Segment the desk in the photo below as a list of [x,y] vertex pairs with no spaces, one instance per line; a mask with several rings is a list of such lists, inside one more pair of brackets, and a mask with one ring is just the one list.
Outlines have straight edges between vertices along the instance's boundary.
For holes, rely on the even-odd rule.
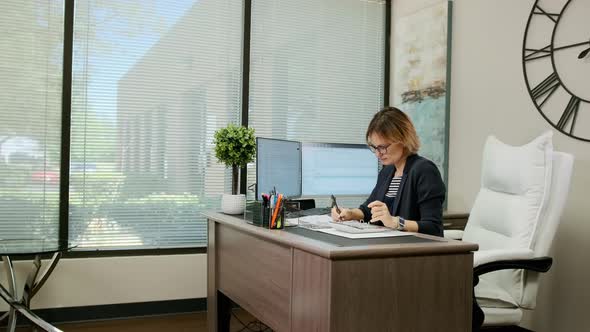
[[208,221],[208,331],[229,331],[231,303],[230,299],[276,331],[403,331],[422,332],[443,331],[464,332],[471,331],[473,251],[478,249],[478,245],[420,234],[415,235],[414,241],[391,239],[391,244],[345,245],[314,239],[285,230],[270,230],[254,226],[237,217],[212,212],[206,214]]
[[[0,284],[0,296],[9,306],[9,310],[0,319],[1,321],[8,317],[7,331],[15,331],[17,318],[17,314],[21,314],[30,320],[32,323],[46,331],[62,332],[39,317],[30,310],[30,306],[31,300],[43,285],[57,264],[63,252],[64,252],[76,247],[67,241],[62,241],[54,239],[0,239],[0,255],[4,263],[4,267],[7,278],[7,289],[4,285]],[[18,292],[13,263],[13,258],[19,256],[34,256],[33,265],[27,276],[22,292]],[[39,273],[42,267],[41,254],[52,254],[52,256],[43,272]],[[19,293],[22,294],[19,299]]]

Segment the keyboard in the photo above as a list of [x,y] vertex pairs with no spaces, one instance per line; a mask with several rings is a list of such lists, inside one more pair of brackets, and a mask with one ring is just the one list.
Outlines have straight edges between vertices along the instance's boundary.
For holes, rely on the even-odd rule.
[[330,222],[330,224],[334,229],[345,232],[350,233],[367,233],[384,232],[391,231],[391,229],[382,226],[374,225],[367,223],[361,223],[357,221],[343,221],[341,222]]

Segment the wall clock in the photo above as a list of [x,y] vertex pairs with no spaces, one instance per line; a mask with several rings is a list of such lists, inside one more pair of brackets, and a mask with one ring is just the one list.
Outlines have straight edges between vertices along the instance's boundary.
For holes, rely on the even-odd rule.
[[561,132],[573,138],[590,142],[590,0],[537,0],[531,10],[527,23],[524,37],[522,54],[523,70],[527,89],[534,104],[539,112],[550,124]]

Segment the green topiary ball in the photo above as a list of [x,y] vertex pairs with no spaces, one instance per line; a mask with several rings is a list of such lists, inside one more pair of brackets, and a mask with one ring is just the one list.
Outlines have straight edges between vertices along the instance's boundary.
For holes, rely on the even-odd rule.
[[237,126],[233,124],[229,124],[226,128],[222,128],[215,132],[214,138],[215,150],[215,155],[219,161],[229,167],[245,167],[247,163],[251,162],[254,160],[256,149],[256,143],[254,133],[254,129],[241,126]]

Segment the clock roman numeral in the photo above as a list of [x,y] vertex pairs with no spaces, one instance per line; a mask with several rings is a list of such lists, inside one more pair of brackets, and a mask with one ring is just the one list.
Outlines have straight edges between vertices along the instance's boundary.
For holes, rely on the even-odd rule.
[[546,95],[547,95],[543,100],[539,106],[540,107],[546,102],[557,89],[561,84],[557,75],[555,72],[554,72],[545,79],[530,92],[532,96],[538,103],[538,99]]
[[571,119],[571,124],[569,132],[571,135],[573,132],[580,104],[580,99],[574,96],[572,96],[565,109],[559,121],[556,126],[561,130],[565,130],[565,128]]
[[531,53],[529,53],[524,56],[524,61],[529,61],[551,56],[551,45],[548,45],[540,49],[532,49],[526,48],[525,51]]
[[550,13],[548,13],[539,6],[540,5],[535,4],[535,8],[533,12],[533,14],[539,15],[543,15],[551,20],[555,23],[557,23],[558,17],[559,19],[560,14]]

